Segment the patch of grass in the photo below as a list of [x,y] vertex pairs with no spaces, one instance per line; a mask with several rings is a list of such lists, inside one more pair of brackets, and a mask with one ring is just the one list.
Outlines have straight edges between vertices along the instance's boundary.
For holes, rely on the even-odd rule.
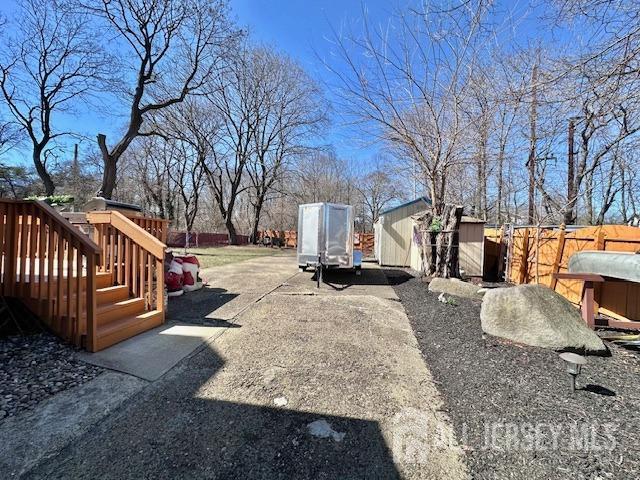
[[[273,255],[279,253],[280,249],[252,246],[225,246],[221,247],[214,247],[189,249],[187,253],[196,255],[200,263],[200,268],[202,269],[220,266],[233,263],[236,263],[260,257]],[[176,247],[173,252],[178,255],[182,255],[184,250]]]

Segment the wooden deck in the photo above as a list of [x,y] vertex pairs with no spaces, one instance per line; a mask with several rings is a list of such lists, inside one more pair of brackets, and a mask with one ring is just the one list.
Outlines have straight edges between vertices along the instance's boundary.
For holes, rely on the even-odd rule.
[[18,298],[38,316],[50,330],[65,340],[91,351],[97,351],[164,323],[164,243],[153,235],[166,235],[165,222],[152,219],[137,218],[135,222],[118,212],[111,211],[87,213],[87,221],[92,226],[93,238],[88,237],[45,203],[37,201],[17,201],[0,199],[0,275],[2,279],[0,295]]

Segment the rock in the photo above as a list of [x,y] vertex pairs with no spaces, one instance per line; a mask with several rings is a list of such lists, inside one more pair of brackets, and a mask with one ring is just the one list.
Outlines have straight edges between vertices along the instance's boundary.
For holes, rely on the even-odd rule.
[[565,298],[548,288],[540,285],[521,285],[517,287],[493,289],[485,294],[481,309],[481,323],[483,332],[524,344],[556,350],[575,349],[590,351],[602,351],[607,350],[602,341],[583,321],[578,310]]
[[343,440],[346,434],[343,432],[339,432],[335,431],[327,421],[323,419],[319,419],[307,425],[310,434],[316,437],[321,438],[332,438],[334,441],[339,442]]
[[440,292],[455,296],[475,299],[479,299],[483,296],[478,293],[479,287],[470,283],[461,280],[456,278],[440,278],[436,277],[430,281],[428,289],[432,292]]
[[286,397],[282,396],[280,397],[276,397],[273,401],[274,404],[279,407],[283,407],[287,405],[288,403]]

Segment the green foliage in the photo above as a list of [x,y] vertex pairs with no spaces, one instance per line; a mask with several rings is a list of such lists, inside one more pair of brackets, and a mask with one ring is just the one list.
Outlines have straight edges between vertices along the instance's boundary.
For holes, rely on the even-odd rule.
[[429,227],[429,232],[434,233],[439,233],[442,229],[442,222],[440,218],[438,217],[434,217]]
[[36,179],[34,174],[26,168],[22,166],[12,165],[6,165],[0,161],[0,197],[5,197],[18,199],[30,194],[36,190]]
[[70,195],[53,195],[48,197],[32,195],[33,196],[26,197],[25,200],[40,200],[52,206],[72,204],[74,201],[74,197]]

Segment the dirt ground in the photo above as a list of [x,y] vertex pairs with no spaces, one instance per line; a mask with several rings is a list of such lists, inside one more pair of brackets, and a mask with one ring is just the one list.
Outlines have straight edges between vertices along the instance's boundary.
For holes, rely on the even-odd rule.
[[[195,304],[191,309],[186,294],[174,316],[186,311],[192,321],[219,321],[224,332],[157,381],[151,383],[117,410],[58,453],[27,473],[24,478],[296,478],[404,478],[453,479],[469,477],[440,397],[422,357],[403,307],[380,269],[367,263],[361,277],[344,273],[327,275],[322,289],[316,289],[310,272],[298,273],[294,255],[259,258],[207,270],[210,290],[192,298]],[[218,295],[227,295],[231,298],[220,306]]]

